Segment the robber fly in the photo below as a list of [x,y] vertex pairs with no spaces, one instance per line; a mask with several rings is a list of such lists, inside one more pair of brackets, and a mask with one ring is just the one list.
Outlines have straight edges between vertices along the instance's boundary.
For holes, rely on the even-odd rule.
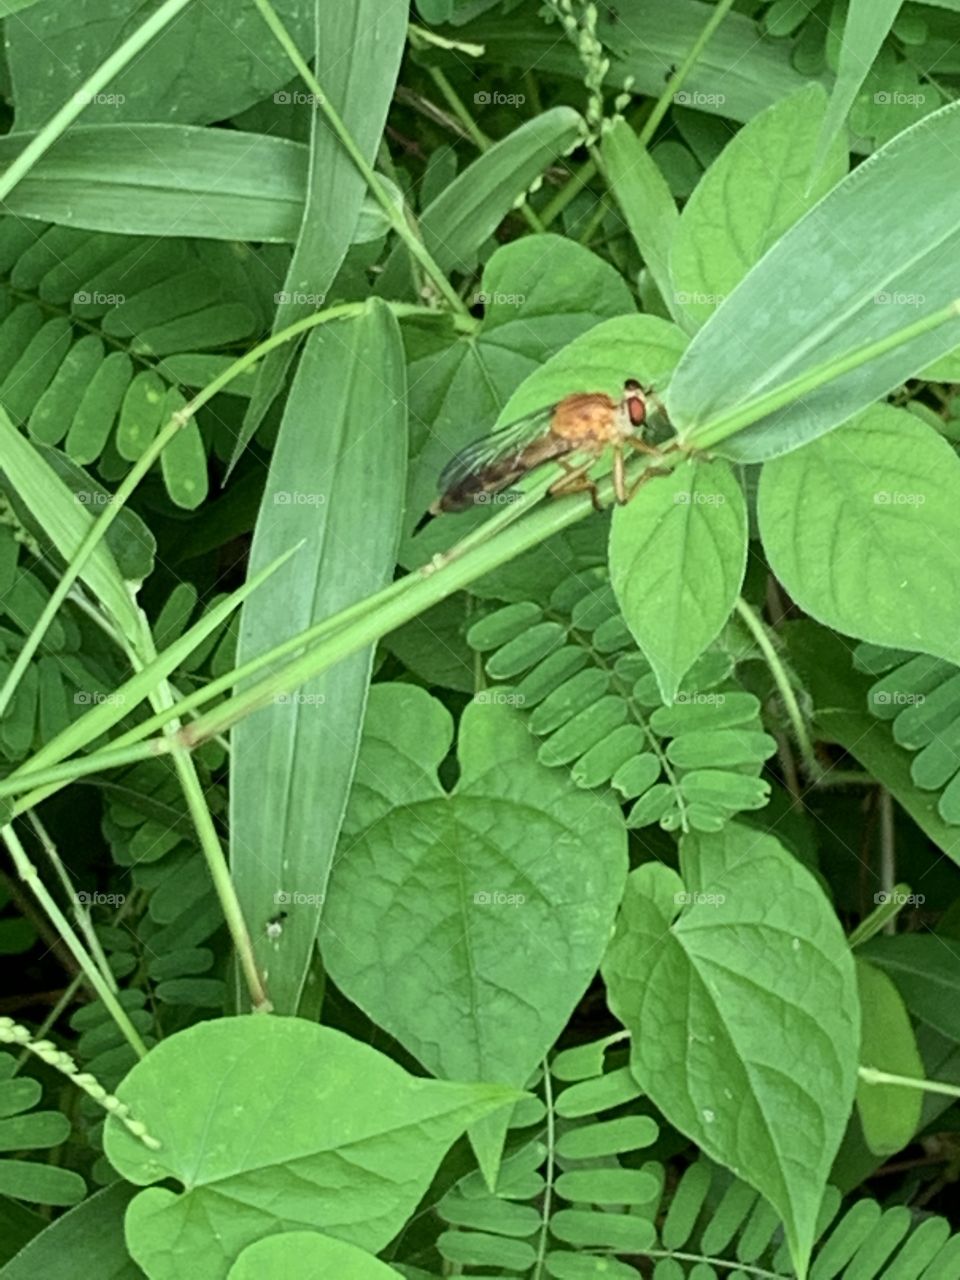
[[[634,379],[627,379],[619,402],[604,393],[579,393],[568,396],[555,405],[511,423],[473,443],[456,455],[442,472],[439,481],[440,495],[430,507],[430,515],[463,511],[511,487],[526,474],[548,461],[558,462],[565,474],[549,489],[552,495],[590,490],[596,509],[600,509],[595,486],[587,474],[603,451],[612,445],[614,490],[618,503],[625,503],[636,489],[627,490],[624,468],[624,449],[628,446],[642,452],[659,456],[659,451],[641,439],[642,429],[647,419],[647,398],[654,398]],[[577,455],[579,460],[574,466],[568,455]]]

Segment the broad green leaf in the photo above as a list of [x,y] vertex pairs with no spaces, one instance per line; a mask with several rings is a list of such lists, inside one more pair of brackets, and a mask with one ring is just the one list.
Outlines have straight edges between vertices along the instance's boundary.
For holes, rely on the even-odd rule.
[[397,1280],[402,1274],[364,1250],[333,1237],[314,1232],[295,1231],[266,1237],[246,1247],[229,1270],[229,1280],[268,1280],[272,1277],[284,1280],[317,1280],[324,1276],[348,1278],[352,1280]]
[[603,966],[611,1008],[632,1033],[631,1067],[638,1081],[669,1122],[766,1197],[783,1220],[797,1273],[805,1276],[827,1178],[854,1100],[859,1039],[859,1016],[854,965],[836,917],[816,880],[770,835],[733,823],[722,834],[685,837],[680,845],[684,879],[660,863],[647,863],[632,874],[615,937]]
[[[105,1130],[105,1152],[112,1165],[129,1181],[145,1188],[126,1210],[126,1238],[131,1253],[153,1280],[221,1280],[245,1247],[266,1235],[295,1230],[322,1231],[373,1253],[385,1246],[412,1213],[447,1149],[473,1120],[517,1099],[516,1091],[493,1085],[453,1084],[414,1078],[387,1057],[337,1031],[294,1018],[236,1017],[202,1023],[161,1041],[122,1081],[116,1092],[162,1146],[152,1151],[112,1119]],[[183,1185],[180,1192],[151,1185],[171,1178]]]
[[811,186],[811,164],[826,105],[826,97],[820,85],[813,84],[768,108],[737,133],[698,184],[681,215],[670,257],[673,293],[667,304],[686,319],[688,329],[698,329],[786,230],[846,173],[848,151],[838,142],[831,147],[827,161]]
[[607,177],[641,256],[671,314],[675,315],[673,286],[669,266],[670,251],[679,226],[679,217],[673,196],[659,168],[625,120],[617,119],[602,141],[602,156]]
[[[484,300],[484,317],[477,331],[451,345],[448,337],[436,335],[436,327],[404,326],[404,336],[411,345],[422,339],[424,350],[412,347],[410,369],[412,465],[407,503],[407,518],[411,528],[436,495],[438,477],[451,457],[472,440],[492,429],[505,403],[522,380],[571,342],[602,321],[631,311],[634,305],[629,289],[609,264],[572,241],[553,235],[525,237],[496,251],[485,268],[477,297]],[[460,536],[470,517],[455,518],[446,525],[447,542]],[[416,543],[421,562],[444,544],[430,545],[424,557],[419,548],[425,537]],[[552,391],[547,389],[536,410],[551,402]],[[404,564],[416,558],[405,554]],[[530,411],[525,407],[515,417]]]
[[[909,1017],[895,985],[887,975],[860,957],[857,961],[857,977],[862,1016],[861,1059],[862,1065],[922,1080],[924,1070]],[[867,1083],[860,1080],[857,1091],[857,1107],[866,1141],[872,1151],[881,1157],[893,1154],[909,1144],[920,1125],[923,1097],[921,1089]]]
[[[489,148],[470,165],[420,214],[419,229],[428,250],[443,272],[470,272],[476,264],[478,251],[518,201],[553,161],[567,153],[579,142],[582,119],[571,107],[559,106],[529,120]],[[379,291],[388,293],[400,275],[400,265],[408,251],[399,245],[385,270]]]
[[867,78],[871,68],[902,7],[902,0],[850,0],[839,55],[837,73],[825,119],[823,120],[815,158],[815,167],[821,165],[828,150],[835,141],[863,83]]
[[[192,236],[232,241],[296,242],[301,227],[309,170],[308,147],[287,139],[231,130],[148,123],[134,127],[112,124],[76,127],[51,147],[13,191],[2,208],[13,214],[97,231],[146,236]],[[387,221],[367,197],[351,237],[356,242],[384,233]],[[0,140],[0,168],[9,164],[33,135],[10,134]]]
[[0,1270],[0,1280],[34,1280],[41,1275],[47,1280],[75,1280],[77,1257],[82,1257],[98,1280],[143,1280],[143,1272],[130,1258],[123,1238],[123,1213],[136,1190],[126,1183],[117,1182],[99,1190],[48,1225]]
[[[880,149],[811,209],[775,244],[715,313],[689,346],[667,394],[668,409],[684,444],[709,445],[714,422],[734,407],[743,407],[827,363],[901,331],[960,297],[960,227],[952,208],[954,160],[960,145],[960,104],[954,104],[922,120]],[[953,319],[834,379],[719,443],[723,455],[741,461],[758,461],[787,452],[836,427],[959,344],[960,319]]]
[[[626,834],[621,816],[611,798],[579,789],[564,772],[538,764],[535,743],[518,713],[504,706],[476,701],[462,715],[458,745],[460,776],[452,794],[443,789],[435,771],[449,744],[449,714],[427,693],[400,685],[378,685],[372,690],[356,779],[320,936],[324,959],[337,986],[433,1073],[443,1077],[523,1084],[558,1035],[595,973],[610,934],[626,871]],[[402,724],[404,742],[392,745]]]
[[[167,119],[203,123],[224,120],[283,86],[291,77],[287,55],[270,36],[253,0],[205,0],[205,4],[189,7],[111,82],[109,91],[92,100],[86,114],[112,121],[157,121]],[[47,0],[11,23],[6,30],[7,56],[13,85],[17,127],[21,131],[41,126],[128,35],[139,11],[126,0]],[[274,0],[274,5],[287,28],[306,53],[311,47],[313,5],[305,0]]]
[[654,476],[626,505],[615,510],[610,539],[611,581],[628,627],[654,670],[664,701],[670,705],[685,674],[722,628],[737,600],[745,571],[748,540],[746,504],[737,477],[725,462],[689,459],[667,476]]
[[[46,533],[64,559],[72,558],[95,519],[77,493],[72,492],[37,448],[18,431],[4,411],[0,408],[0,463],[5,479],[17,496],[43,524]],[[128,638],[138,637],[140,622],[138,612],[109,548],[102,540],[90,555],[80,577]]]
[[[371,165],[376,159],[407,36],[408,0],[385,4],[380,0],[353,0],[351,4],[317,5],[313,67],[317,80],[361,153]],[[356,231],[367,183],[316,104],[310,113],[311,133],[302,222],[273,321],[275,333],[320,307],[342,264]],[[281,386],[298,347],[290,342],[265,357],[258,371],[258,381],[232,455],[233,464],[254,434]]]
[[960,944],[950,937],[926,933],[873,938],[857,952],[883,971],[894,983],[912,1015],[953,1041],[960,1041],[960,1011],[954,996],[960,982]]
[[638,315],[621,315],[599,324],[569,343],[537,369],[516,389],[502,409],[493,429],[550,405],[567,395],[579,391],[600,391],[615,396],[622,394],[624,381],[631,377],[656,390],[663,387],[685,348],[687,338],[677,326],[656,316]]
[[[679,95],[676,104],[743,123],[810,80],[792,65],[792,42],[759,39],[756,20],[745,13],[729,12],[703,48]],[[612,92],[619,92],[627,76],[633,79],[633,93],[659,98],[671,68],[684,62],[711,15],[701,0],[619,0],[608,8],[600,7],[599,33],[613,61],[606,81]],[[489,17],[470,25],[469,38],[484,45],[487,60],[503,75],[503,67],[558,73],[576,86],[582,85],[583,67],[574,42],[559,38],[556,24],[545,24],[535,16],[536,11],[523,6],[518,13]]]
[[960,504],[960,462],[944,438],[913,415],[887,406],[876,406],[851,424],[763,467],[759,488],[758,515],[764,546],[772,568],[794,600],[811,616],[844,633],[882,645],[916,650],[960,662],[960,573],[956,552],[957,509]]
[[[406,459],[406,385],[402,346],[396,321],[384,304],[374,300],[361,316],[315,328],[308,338],[286,406],[257,523],[249,569],[252,573],[304,539],[300,552],[245,604],[241,619],[238,664],[384,586],[393,577],[402,508]],[[237,889],[275,1008],[294,1013],[308,974],[328,876],[355,763],[373,654],[371,648],[356,654],[288,696],[245,719],[232,731],[231,860]],[[281,934],[268,939],[267,923],[286,910]]]

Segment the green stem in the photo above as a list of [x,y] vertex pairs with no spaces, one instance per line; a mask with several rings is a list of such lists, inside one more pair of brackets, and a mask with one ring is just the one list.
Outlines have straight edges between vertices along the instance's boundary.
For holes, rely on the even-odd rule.
[[708,41],[733,6],[734,0],[720,0],[686,57],[667,82],[664,89],[652,110],[639,136],[642,147],[647,148],[657,128],[671,105],[678,90],[699,58]]
[[955,299],[941,309],[892,334],[817,366],[769,392],[725,410],[701,424],[687,427],[680,434],[680,446],[685,449],[710,449],[749,425],[799,399],[823,385],[960,316],[960,299]]
[[548,1246],[555,1168],[555,1121],[552,1079],[548,1061],[544,1059],[544,1099],[546,1110],[546,1162],[544,1178],[544,1193],[541,1214],[542,1219],[538,1243],[537,1256],[533,1272],[534,1280],[540,1280],[545,1273],[546,1255]]
[[384,211],[393,228],[455,313],[469,314],[468,309],[407,221],[402,211],[397,208],[379,177],[356,143],[283,24],[269,0],[255,0],[256,5],[268,27],[286,54],[291,63],[313,94],[317,105]]
[[0,179],[0,202],[5,201],[16,186],[91,102],[145,47],[166,26],[189,4],[192,0],[168,0],[135,30],[98,68],[39,131],[10,165]]
[[147,1049],[114,992],[82,945],[70,923],[46,888],[29,859],[12,825],[6,825],[2,833],[20,877],[31,890],[81,969],[95,995],[99,998],[138,1057],[146,1057]]
[[[272,335],[239,358],[208,384],[166,423],[120,483],[110,503],[105,504],[81,541],[14,661],[0,692],[0,716],[6,710],[28,666],[53,620],[93,553],[137,487],[168,445],[201,408],[238,376],[258,362],[264,355],[314,326],[361,313],[366,303],[345,303],[303,318]],[[435,311],[419,306],[404,304],[391,304],[391,309],[398,318],[420,315],[436,316]]]
[[[170,749],[161,738],[128,746],[112,746],[88,755],[75,756],[61,763],[8,776],[0,781],[0,798],[17,795],[34,788],[45,788],[45,795],[29,803],[17,804],[13,817],[31,808],[48,794],[79,779],[110,769],[119,768],[168,753]],[[172,710],[165,718],[164,723],[174,718]]]
[[[468,109],[442,70],[432,65],[428,69],[431,77],[453,113],[481,153],[488,151],[491,145],[490,140],[475,122]],[[542,233],[547,229],[539,217],[526,200],[520,206],[520,211],[533,232]]]
[[941,1082],[893,1074],[874,1068],[861,1065],[858,1070],[859,1077],[864,1083],[876,1085],[893,1085],[960,1099],[960,1086]]
[[809,732],[787,672],[777,652],[763,623],[746,601],[739,597],[735,607],[736,611],[749,629],[762,653],[780,694],[802,756],[807,774],[812,779],[819,775],[820,768]]
[[588,184],[597,175],[598,167],[594,160],[590,159],[581,166],[564,185],[540,213],[541,222],[546,230],[551,225],[567,206]]
[[[339,662],[348,655],[369,645],[446,597],[591,513],[594,508],[589,495],[577,495],[541,507],[496,538],[472,547],[461,554],[458,547],[437,563],[429,564],[404,579],[405,589],[397,592],[395,583],[368,600],[368,609],[356,620],[339,626],[337,616],[326,624],[336,629],[330,639],[198,719],[181,731],[182,740],[191,746],[225,730],[242,717]],[[609,502],[613,497],[613,482],[609,476],[597,485],[599,496]],[[658,467],[682,460],[679,454],[661,459]],[[647,469],[645,463],[631,471],[634,476]]]

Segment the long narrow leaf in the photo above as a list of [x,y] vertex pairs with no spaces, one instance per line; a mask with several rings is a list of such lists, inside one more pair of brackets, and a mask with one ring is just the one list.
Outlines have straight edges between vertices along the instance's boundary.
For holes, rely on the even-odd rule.
[[[303,537],[309,541],[303,551],[248,602],[243,611],[238,661],[242,662],[385,585],[392,577],[401,518],[407,450],[404,360],[398,325],[386,306],[375,302],[359,317],[315,330],[307,341],[285,412],[258,521],[251,558],[252,572]],[[296,1011],[310,965],[330,868],[354,769],[373,654],[369,647],[289,697],[277,699],[237,727],[232,738],[231,833],[233,875],[275,1009],[286,1014]],[[281,916],[280,936],[267,936],[267,923]]]
[[[960,232],[955,205],[957,154],[960,149],[960,104],[953,104],[919,122],[882,148],[830,192],[777,242],[697,334],[681,361],[667,396],[668,409],[684,444],[695,448],[707,439],[712,422],[735,407],[769,393],[853,351],[888,338],[933,314],[960,295]],[[807,392],[803,398],[757,422],[722,444],[724,455],[740,461],[755,461],[787,452],[836,427],[959,343],[960,322],[954,320],[923,332],[861,366]]]

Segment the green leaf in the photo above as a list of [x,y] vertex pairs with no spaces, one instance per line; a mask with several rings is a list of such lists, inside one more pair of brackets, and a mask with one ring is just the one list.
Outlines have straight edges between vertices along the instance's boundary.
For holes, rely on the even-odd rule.
[[[792,66],[793,44],[760,38],[756,19],[744,12],[729,12],[703,48],[677,99],[678,106],[689,106],[712,116],[743,122],[808,82],[809,77]],[[606,83],[617,93],[629,75],[633,93],[657,99],[663,91],[667,70],[684,62],[710,17],[700,0],[618,0],[609,10],[600,9],[599,31],[613,62]],[[558,38],[557,27],[540,22],[525,5],[517,14],[498,15],[472,24],[468,35],[484,46],[487,58],[502,76],[504,67],[555,73],[579,88],[584,70],[574,43]]]
[[[361,316],[315,328],[308,339],[286,406],[255,533],[249,571],[254,572],[303,539],[307,544],[243,606],[237,663],[241,663],[384,586],[393,574],[402,508],[406,454],[406,387],[402,345],[395,319],[384,304],[374,300]],[[238,893],[265,967],[275,1008],[294,1012],[309,971],[322,903],[356,758],[373,653],[372,648],[356,654],[288,696],[246,718],[232,732],[231,861]],[[287,913],[281,935],[268,939],[265,927],[284,908]]]
[[[419,227],[426,247],[443,272],[470,272],[476,264],[478,251],[518,201],[550,164],[573,148],[579,140],[582,118],[570,107],[560,105],[522,124],[471,163],[420,215]],[[381,292],[391,288],[407,251],[399,245],[385,269]]]
[[828,150],[836,140],[845,118],[850,110],[902,7],[902,0],[850,0],[839,55],[837,73],[825,119],[822,123],[814,164],[816,168],[822,164]]
[[[909,1017],[895,985],[884,972],[858,957],[857,975],[862,1017],[861,1061],[863,1065],[900,1075],[923,1079],[925,1072]],[[922,1089],[872,1084],[860,1080],[857,1091],[857,1107],[867,1144],[876,1155],[889,1156],[907,1146],[920,1126],[923,1098]]]
[[[0,443],[2,450],[4,476],[18,497],[42,522],[46,533],[64,558],[71,559],[93,522],[93,518],[35,446],[16,429],[5,412],[0,408]],[[80,576],[95,596],[108,611],[126,636],[133,637],[139,634],[139,614],[109,548],[101,541],[90,555]]]
[[[206,0],[203,6],[188,8],[111,81],[110,92],[93,99],[87,113],[114,121],[154,121],[166,119],[204,123],[224,120],[283,86],[291,74],[288,60],[278,44],[271,39],[253,0]],[[42,126],[129,33],[129,24],[137,19],[127,0],[46,0],[9,25],[7,54],[17,110],[18,132]],[[299,46],[309,52],[313,7],[302,0],[274,0],[274,5]]]
[[316,1280],[323,1276],[339,1276],[357,1280],[397,1280],[402,1274],[364,1250],[333,1237],[313,1232],[293,1231],[256,1241],[243,1250],[229,1271],[229,1280],[268,1280],[272,1277],[282,1277],[286,1280]]
[[949,444],[934,430],[910,413],[877,405],[854,422],[790,455],[766,464],[761,475],[758,504],[760,530],[771,567],[796,602],[813,617],[846,634],[891,647],[903,647],[960,662],[960,587],[955,548],[956,513],[960,502],[960,463]]
[[827,104],[822,86],[813,84],[768,108],[739,131],[703,176],[683,210],[670,257],[673,294],[667,301],[673,310],[686,318],[686,327],[694,331],[704,323],[774,243],[846,173],[848,151],[838,142],[831,147],[828,162],[810,185],[812,157]]
[[679,217],[673,196],[659,168],[624,119],[618,117],[602,140],[602,155],[606,174],[643,261],[668,307],[674,315],[674,292],[669,265],[670,254],[679,223]]
[[[774,245],[695,337],[677,371],[666,398],[670,415],[685,446],[709,447],[713,423],[734,407],[742,407],[822,365],[896,333],[960,297],[960,227],[951,208],[952,161],[960,147],[960,103],[925,118],[883,147],[820,201]],[[960,320],[951,320],[820,386],[720,443],[722,454],[739,461],[757,461],[785,453],[841,424],[960,343]]]
[[[307,146],[287,139],[232,130],[148,123],[133,127],[113,124],[77,126],[51,147],[9,196],[2,209],[15,215],[99,231],[145,236],[169,236],[173,227],[178,235],[233,241],[296,242],[301,227],[309,167]],[[8,166],[30,138],[16,133],[0,139],[0,167]],[[359,220],[353,238],[370,238],[364,220]],[[378,211],[374,216],[381,233],[386,222]]]
[[[325,94],[364,157],[373,164],[382,137],[406,40],[408,15],[407,2],[384,5],[381,0],[356,0],[350,5],[317,5],[313,71]],[[366,181],[316,104],[310,113],[311,137],[302,222],[273,321],[274,334],[317,309],[329,291],[353,239],[366,191]],[[298,347],[289,343],[267,355],[259,367],[257,384],[231,457],[233,465],[257,429],[280,388]]]
[[610,539],[611,580],[629,629],[655,671],[664,702],[671,703],[686,672],[723,627],[739,595],[746,564],[747,544],[746,506],[738,480],[726,463],[689,459],[667,476],[652,478],[628,504],[615,510]]
[[[566,774],[537,764],[535,745],[521,717],[505,706],[475,701],[463,713],[459,738],[460,778],[452,794],[442,789],[435,771],[449,744],[449,714],[426,693],[399,685],[378,685],[372,691],[341,854],[333,874],[321,937],[324,960],[339,987],[437,1076],[523,1084],[565,1024],[596,971],[611,929],[626,870],[626,836],[620,812],[610,798],[578,789]],[[394,744],[401,725],[405,741]]]
[[878,937],[864,944],[858,952],[892,979],[910,1012],[922,1022],[932,1027],[952,1041],[960,1041],[960,1011],[952,995],[960,983],[960,944],[948,937],[929,933]]
[[77,1256],[83,1256],[99,1280],[143,1280],[143,1273],[129,1257],[123,1237],[123,1216],[125,1208],[135,1193],[135,1187],[116,1181],[109,1187],[101,1189],[48,1225],[0,1271],[0,1280],[33,1280],[41,1274],[47,1280],[75,1280]]
[[[300,1229],[322,1231],[373,1253],[384,1247],[412,1213],[448,1147],[471,1121],[516,1099],[515,1091],[492,1085],[452,1084],[416,1079],[381,1054],[339,1032],[298,1019],[236,1017],[202,1023],[161,1041],[124,1079],[116,1091],[162,1146],[152,1151],[112,1119],[107,1122],[104,1151],[115,1168],[129,1181],[145,1187],[126,1211],[126,1238],[131,1253],[153,1280],[175,1280],[187,1274],[199,1280],[220,1280],[246,1246],[266,1235]],[[181,1193],[150,1185],[170,1178],[183,1184]]]
[[765,1196],[783,1219],[798,1275],[805,1276],[827,1177],[849,1116],[856,1084],[859,1021],[854,966],[836,918],[815,879],[772,836],[732,823],[722,834],[685,837],[680,844],[684,881],[663,865],[648,862],[631,875],[620,921],[603,969],[612,1009],[632,1033],[632,1070],[654,1103],[676,1127]]

